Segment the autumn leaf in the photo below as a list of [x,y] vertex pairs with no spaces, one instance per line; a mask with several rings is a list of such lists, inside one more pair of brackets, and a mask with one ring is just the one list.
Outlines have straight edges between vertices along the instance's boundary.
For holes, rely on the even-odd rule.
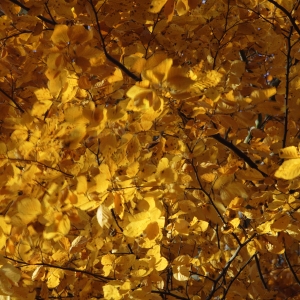
[[296,299],[300,293],[298,282],[298,245],[300,240],[298,203],[300,183],[299,127],[300,71],[298,42],[300,16],[297,1],[158,0],[140,1],[24,1],[2,0],[0,4],[0,92],[1,96],[0,149],[0,281],[1,299],[36,299],[63,298],[86,299],[242,299]]
[[293,158],[295,159],[290,159],[286,161],[283,162],[283,163],[278,169],[275,173],[275,176],[279,178],[282,178],[288,180],[294,179],[300,175],[300,159],[298,158]]

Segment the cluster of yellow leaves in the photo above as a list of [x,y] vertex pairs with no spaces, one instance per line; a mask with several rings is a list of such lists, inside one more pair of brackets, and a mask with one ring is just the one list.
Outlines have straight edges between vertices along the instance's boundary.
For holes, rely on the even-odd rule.
[[[0,92],[1,96],[0,173],[0,296],[21,299],[72,297],[76,299],[199,299],[226,298],[272,299],[286,294],[292,297],[299,293],[299,287],[295,287],[288,269],[293,265],[297,276],[300,211],[298,206],[300,185],[299,124],[299,92],[297,43],[300,37],[295,27],[300,21],[299,7],[291,1],[276,1],[290,13],[295,23],[270,1],[247,0],[197,1],[192,0],[100,1],[21,1],[23,8],[14,1],[5,0],[0,3]],[[264,276],[269,289],[264,289],[260,276]],[[272,76],[282,83],[274,85]],[[285,280],[279,276],[284,269]],[[286,253],[288,262],[282,259]]]

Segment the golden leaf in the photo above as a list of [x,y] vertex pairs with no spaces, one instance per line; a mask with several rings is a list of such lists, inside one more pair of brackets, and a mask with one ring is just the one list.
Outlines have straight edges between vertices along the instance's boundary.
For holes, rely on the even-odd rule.
[[168,0],[152,0],[150,7],[148,11],[152,13],[159,13],[160,11],[167,1]]
[[70,26],[67,31],[67,34],[69,38],[70,42],[78,44],[82,44],[88,41],[93,38],[93,34],[92,30],[89,30],[84,27],[85,26],[79,25],[73,25],[75,26]]
[[109,228],[111,225],[112,217],[110,209],[103,204],[101,204],[97,210],[97,215],[96,213],[97,220],[99,224],[102,228],[105,227]]
[[137,221],[134,221],[128,224],[124,229],[123,233],[125,236],[132,237],[136,237],[140,236],[149,224],[151,221],[150,217],[149,219],[145,219]]
[[239,218],[235,218],[233,219],[228,222],[228,223],[232,225],[234,229],[238,228],[238,227],[240,223],[240,219]]
[[56,25],[52,34],[51,39],[54,44],[58,47],[62,48],[66,47],[69,42],[69,38],[67,33],[68,31],[68,26],[66,25],[58,24],[60,25]]
[[294,179],[300,175],[300,158],[293,158],[295,159],[290,159],[286,161],[284,161],[282,165],[279,167],[275,173],[275,175],[276,177],[288,180],[290,180]]
[[174,266],[173,267],[173,275],[176,280],[181,281],[185,281],[189,280],[190,275],[190,271],[188,267],[180,265],[176,265]]
[[156,85],[158,85],[165,81],[167,79],[168,75],[169,72],[173,63],[173,60],[171,59],[166,59],[152,69],[149,69],[142,72],[142,77],[144,80],[148,80],[151,84]]
[[39,200],[35,198],[24,198],[18,202],[18,214],[12,218],[12,222],[16,222],[18,218],[23,224],[27,224],[33,221],[42,213],[42,209],[41,204]]
[[292,220],[290,216],[286,214],[282,216],[281,216],[276,220],[274,222],[271,226],[272,230],[274,230],[276,232],[284,231],[291,222]]
[[60,281],[64,276],[65,275],[63,270],[57,269],[52,268],[48,274],[47,277],[47,285],[49,289],[54,288],[58,286],[60,282]]
[[293,146],[288,146],[290,147],[285,147],[287,148],[280,149],[279,154],[280,158],[289,159],[300,158],[300,155],[297,147]]
[[188,12],[190,7],[189,6],[189,1],[187,0],[179,0],[176,5],[176,9],[178,13],[179,16],[181,16],[187,13]]
[[274,87],[271,88],[263,90],[256,90],[252,92],[250,96],[252,100],[252,104],[256,104],[263,101],[268,100],[270,100],[268,99],[276,94],[276,88]]

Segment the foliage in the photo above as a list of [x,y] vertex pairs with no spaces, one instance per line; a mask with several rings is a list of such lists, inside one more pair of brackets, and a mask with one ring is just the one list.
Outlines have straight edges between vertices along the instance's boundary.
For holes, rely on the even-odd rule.
[[300,299],[299,259],[300,219],[299,191],[300,187],[299,101],[300,81],[299,75],[300,2],[289,0],[146,0],[140,1],[104,0],[1,0],[0,37],[1,42],[0,73],[1,115],[0,166],[1,185],[0,218],[0,299],[178,299]]

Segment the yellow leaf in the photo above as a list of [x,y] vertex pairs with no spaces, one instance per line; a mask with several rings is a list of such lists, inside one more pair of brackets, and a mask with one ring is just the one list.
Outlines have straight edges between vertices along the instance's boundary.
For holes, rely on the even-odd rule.
[[156,13],[160,12],[160,11],[167,1],[168,0],[152,0],[150,7],[148,10],[148,11],[152,13]]
[[70,149],[77,149],[80,145],[80,143],[84,137],[86,133],[86,126],[82,125],[83,126],[78,126],[75,128],[66,136],[65,141],[65,146],[69,148]]
[[153,267],[150,267],[149,261],[150,262],[152,266],[153,264],[153,262],[151,263],[151,260],[154,261],[154,258],[150,258],[152,259],[142,259],[136,260],[132,268],[131,275],[137,277],[144,277],[148,275],[153,271]]
[[67,31],[67,34],[71,42],[76,44],[80,44],[84,43],[88,41],[93,38],[93,34],[92,30],[90,30],[86,29],[83,25],[72,25],[74,26],[70,26]]
[[163,61],[158,65],[152,69],[146,70],[142,72],[142,78],[147,80],[153,84],[156,85],[158,85],[165,81],[167,79],[168,75],[169,72],[173,63],[173,60],[171,59],[166,59]]
[[284,231],[291,222],[292,220],[290,216],[286,214],[285,215],[280,217],[275,221],[274,222],[271,226],[272,230],[274,230],[276,232]]
[[65,235],[69,233],[71,226],[70,221],[67,215],[63,215],[63,217],[62,218],[58,220],[57,229],[57,230],[60,234]]
[[299,152],[297,147],[293,146],[289,146],[291,147],[285,147],[287,148],[280,149],[279,154],[280,158],[288,159],[299,158],[300,158]]
[[177,11],[179,16],[181,16],[185,14],[189,11],[189,1],[187,0],[179,0],[176,5],[176,9]]
[[270,220],[272,221],[268,221],[259,225],[256,229],[259,234],[266,234],[272,232],[272,228],[271,227],[274,221],[275,220]]
[[155,265],[155,269],[158,271],[163,271],[168,265],[169,264],[167,259],[163,257],[161,257]]
[[109,228],[111,225],[112,217],[110,209],[103,204],[101,204],[97,210],[97,215],[96,213],[97,220],[99,224],[102,228],[105,227]]
[[276,94],[276,88],[274,87],[271,88],[263,90],[256,90],[252,92],[250,96],[252,100],[252,104],[256,104],[263,101],[268,100],[270,100],[268,99]]
[[39,200],[34,198],[25,198],[18,202],[18,212],[17,217],[19,217],[24,224],[27,224],[38,218],[36,217],[42,213],[41,204]]
[[176,231],[180,234],[187,235],[189,234],[189,227],[190,223],[183,219],[177,219],[175,222],[174,227]]
[[247,249],[249,256],[253,256],[257,251],[256,245],[254,241],[252,241],[248,243],[246,247],[247,247]]
[[236,173],[237,177],[246,180],[262,180],[264,177],[260,172],[252,168],[249,168],[245,170],[241,169],[239,169]]
[[205,89],[212,87],[216,87],[221,80],[223,76],[222,74],[214,70],[210,71],[209,71],[205,74],[201,75],[193,85],[191,89],[194,95],[202,94]]
[[239,218],[235,218],[229,221],[229,223],[234,227],[232,228],[237,228],[238,227],[240,223],[240,219]]
[[177,265],[173,266],[173,275],[176,280],[181,281],[187,281],[189,279],[190,275],[189,268],[185,267],[187,266],[180,265]]
[[118,300],[123,298],[119,291],[119,286],[114,286],[110,283],[108,284],[103,286],[104,298],[105,299],[111,299]]
[[279,167],[275,173],[275,175],[276,177],[288,180],[290,180],[294,179],[300,175],[300,158],[293,158],[295,159],[290,159],[286,161],[284,161],[282,165]]
[[165,157],[160,160],[158,165],[157,168],[156,176],[159,181],[166,183],[172,183],[176,181],[177,179],[177,173],[169,166],[169,162],[167,158]]
[[151,219],[149,218],[141,220],[132,222],[128,224],[125,228],[123,232],[124,235],[130,237],[137,237],[141,235],[151,221]]
[[107,254],[103,256],[102,256],[101,260],[101,264],[104,265],[112,265],[114,262],[116,258],[116,256],[112,254]]
[[33,281],[37,281],[42,279],[41,278],[45,275],[45,268],[43,266],[40,266],[36,267],[36,268],[32,274],[31,280],[32,279]]
[[81,175],[76,178],[77,180],[77,185],[76,190],[78,194],[81,194],[86,193],[87,189],[87,180],[86,176]]
[[51,268],[49,271],[47,278],[47,285],[49,289],[52,289],[58,286],[60,282],[60,281],[65,275],[64,270],[57,269]]
[[110,184],[110,181],[105,178],[107,178],[106,174],[101,173],[101,174],[96,175],[93,179],[93,183],[94,182],[96,183],[90,188],[89,188],[88,192],[90,193],[94,191],[98,192],[96,193],[101,193],[106,192]]
[[66,47],[69,41],[69,38],[67,33],[68,31],[68,26],[66,25],[58,24],[60,25],[56,25],[52,34],[51,39],[54,44],[59,47]]
[[145,233],[147,238],[151,240],[155,239],[158,235],[160,231],[160,229],[157,222],[152,222],[145,228],[144,233]]
[[50,53],[47,60],[47,65],[49,69],[56,70],[61,70],[65,68],[66,64],[66,62],[63,54],[59,53]]

